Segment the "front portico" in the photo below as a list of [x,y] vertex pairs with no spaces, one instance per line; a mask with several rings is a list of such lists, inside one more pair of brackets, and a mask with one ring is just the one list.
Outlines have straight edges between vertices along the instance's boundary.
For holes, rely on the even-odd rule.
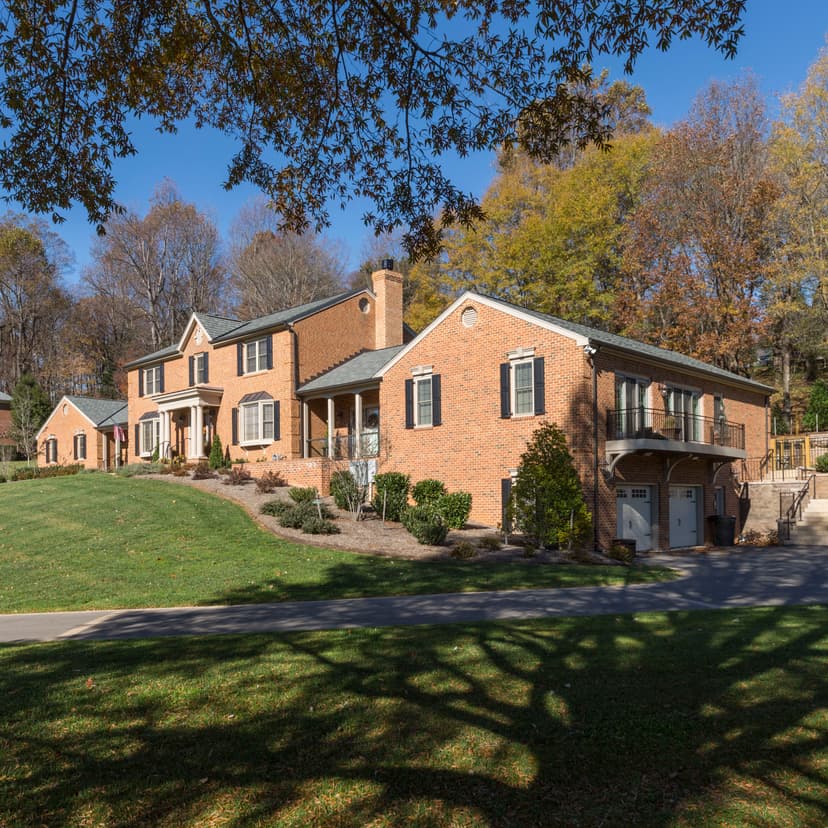
[[152,397],[158,408],[159,416],[158,453],[160,458],[171,458],[173,450],[186,455],[187,460],[197,461],[207,456],[215,432],[216,414],[221,402],[224,389],[210,386],[197,386]]

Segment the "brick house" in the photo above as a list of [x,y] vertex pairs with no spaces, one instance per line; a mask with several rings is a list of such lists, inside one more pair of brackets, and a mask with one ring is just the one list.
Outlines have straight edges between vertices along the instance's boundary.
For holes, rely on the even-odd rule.
[[635,539],[639,550],[698,545],[711,537],[707,516],[739,513],[734,463],[767,452],[766,405],[771,388],[682,355],[471,293],[463,294],[417,337],[407,337],[402,324],[402,279],[389,266],[373,275],[373,290],[354,291],[247,322],[194,313],[179,343],[129,364],[129,421],[133,430],[129,460],[149,459],[154,452],[203,459],[216,431],[234,459],[246,459],[254,476],[273,469],[294,485],[314,485],[325,492],[332,470],[356,459],[369,460],[370,471],[403,471],[417,481],[430,476],[473,494],[472,521],[499,525],[521,454],[534,430],[548,419],[564,429],[595,521],[595,543],[604,548],[616,537]]
[[356,408],[339,409],[326,399],[300,399],[297,389],[322,373],[353,358],[401,345],[407,335],[402,319],[402,277],[387,267],[372,274],[373,289],[354,290],[245,322],[194,312],[177,344],[128,363],[129,420],[132,431],[129,461],[149,460],[154,454],[196,461],[208,456],[214,435],[218,434],[233,460],[248,461],[254,474],[276,466],[292,482],[323,486],[331,462],[342,455],[334,446],[345,445],[347,432],[378,430],[377,393],[358,401]]
[[106,470],[122,465],[127,449],[127,401],[65,395],[58,403],[36,436],[38,453],[45,465],[82,464],[85,468]]
[[14,441],[10,438],[10,432],[12,424],[11,417],[11,404],[12,400],[11,396],[3,392],[0,392],[0,460],[7,460],[12,458],[15,453]]

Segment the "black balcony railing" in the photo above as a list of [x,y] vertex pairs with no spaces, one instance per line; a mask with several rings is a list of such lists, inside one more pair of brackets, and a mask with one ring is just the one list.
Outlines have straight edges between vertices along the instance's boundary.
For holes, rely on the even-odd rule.
[[740,449],[745,448],[745,428],[743,424],[689,414],[672,414],[661,410],[645,408],[613,409],[607,412],[608,440],[627,439],[651,439],[698,443],[709,445]]
[[[357,435],[337,435],[332,438],[321,438],[308,440],[309,457],[329,457],[329,445],[331,445],[333,458],[339,460],[376,457],[379,453],[379,434],[374,432],[360,434],[357,442]],[[357,444],[359,444],[359,452],[357,452]]]

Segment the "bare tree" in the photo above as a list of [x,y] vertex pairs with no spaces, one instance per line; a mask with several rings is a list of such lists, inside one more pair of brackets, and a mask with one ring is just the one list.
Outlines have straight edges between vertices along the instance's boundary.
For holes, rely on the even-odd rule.
[[301,235],[279,230],[279,216],[270,209],[262,199],[257,199],[243,208],[232,228],[229,259],[229,268],[236,297],[236,312],[244,318],[255,317],[332,295],[343,288],[342,250],[324,238],[308,233]]

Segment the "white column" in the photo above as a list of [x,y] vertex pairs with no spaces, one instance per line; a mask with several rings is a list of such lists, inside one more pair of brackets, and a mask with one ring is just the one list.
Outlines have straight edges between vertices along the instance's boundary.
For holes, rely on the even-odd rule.
[[302,433],[303,437],[302,452],[302,457],[307,459],[310,455],[310,434],[309,430],[310,426],[310,410],[308,402],[303,400],[302,403]]
[[334,457],[335,421],[335,412],[334,399],[330,397],[327,400],[327,422],[328,434],[327,455],[330,459]]
[[200,459],[203,455],[204,443],[203,435],[204,417],[204,408],[200,404],[195,407],[196,415],[196,426],[195,435],[196,439],[194,456]]
[[[116,469],[120,466],[120,427],[116,427],[115,432],[115,452],[114,465]],[[137,453],[137,446],[136,451]]]
[[161,419],[161,429],[162,433],[161,438],[164,452],[163,456],[168,459],[171,457],[171,419],[172,413],[169,411],[163,411]]
[[104,431],[101,435],[102,439],[102,460],[103,470],[108,471],[108,434]]
[[356,392],[354,396],[355,406],[355,436],[354,457],[357,458],[361,457],[361,453],[362,445],[361,441],[363,424],[363,401],[361,393]]
[[188,442],[189,452],[188,450],[189,459],[195,459],[197,455],[196,450],[197,443],[196,440],[196,406],[190,406],[189,411],[189,438]]

